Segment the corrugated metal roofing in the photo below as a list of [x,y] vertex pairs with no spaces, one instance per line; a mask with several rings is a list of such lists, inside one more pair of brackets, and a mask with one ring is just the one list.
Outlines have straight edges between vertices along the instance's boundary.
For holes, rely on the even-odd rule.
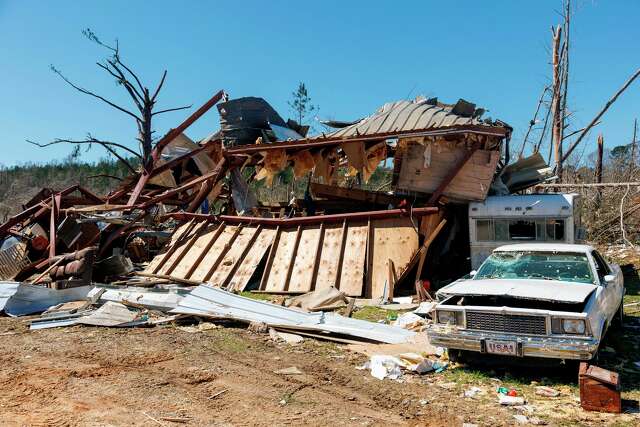
[[421,99],[410,101],[404,100],[385,104],[374,114],[355,123],[325,136],[330,137],[349,137],[370,135],[403,131],[419,130],[452,127],[466,125],[492,126],[479,119],[480,113],[476,117],[470,116],[464,116],[453,112],[455,105],[445,105],[441,104],[435,105],[428,100]]

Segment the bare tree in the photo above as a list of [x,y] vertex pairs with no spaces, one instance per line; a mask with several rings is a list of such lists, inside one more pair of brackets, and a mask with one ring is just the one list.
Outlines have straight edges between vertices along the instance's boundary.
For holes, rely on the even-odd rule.
[[[126,90],[135,108],[126,108],[113,102],[106,98],[73,82],[52,64],[50,69],[77,91],[101,101],[135,120],[138,131],[137,139],[141,149],[139,153],[121,144],[96,138],[89,133],[83,140],[57,138],[48,143],[42,144],[27,140],[29,142],[42,147],[61,143],[82,144],[97,144],[103,147],[126,165],[133,171],[133,167],[125,158],[131,155],[139,159],[145,169],[152,167],[152,151],[154,147],[154,142],[152,120],[156,115],[190,108],[192,105],[173,108],[155,110],[158,97],[166,79],[167,71],[163,71],[161,78],[154,90],[150,90],[148,85],[144,85],[133,69],[122,60],[117,38],[114,45],[110,45],[101,41],[91,29],[87,28],[81,32],[89,40],[104,48],[109,52],[109,56],[101,62],[95,64],[115,79],[117,84]],[[127,155],[118,154],[117,149],[126,151]]]

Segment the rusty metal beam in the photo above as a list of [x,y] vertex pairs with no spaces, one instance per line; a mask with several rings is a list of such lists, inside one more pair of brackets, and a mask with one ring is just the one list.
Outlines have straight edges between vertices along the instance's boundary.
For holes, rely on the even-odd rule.
[[300,150],[338,145],[343,143],[352,142],[378,141],[390,138],[401,138],[427,136],[444,136],[466,134],[473,134],[490,136],[499,138],[503,138],[507,136],[508,132],[506,128],[475,125],[464,125],[442,129],[414,131],[416,130],[391,132],[347,138],[327,137],[313,138],[309,138],[292,141],[277,142],[268,144],[250,145],[242,146],[227,149],[223,152],[227,155],[250,154],[265,151],[280,149],[291,149]]
[[326,215],[286,218],[270,218],[222,215],[218,216],[180,212],[167,214],[165,218],[170,217],[179,220],[186,221],[194,219],[198,221],[221,222],[232,224],[257,224],[288,227],[289,226],[306,225],[354,220],[379,219],[390,218],[402,216],[410,216],[417,217],[434,214],[438,212],[438,207],[420,207],[422,208],[404,209],[397,209],[373,211]]
[[179,126],[174,129],[172,129],[161,139],[157,142],[152,152],[152,160],[150,169],[144,168],[132,193],[126,205],[132,206],[136,204],[137,200],[149,179],[152,175],[150,173],[153,169],[153,167],[159,158],[162,151],[169,143],[188,128],[192,124],[203,115],[212,107],[224,97],[224,91],[220,90],[202,106],[190,116],[182,122]]
[[177,195],[182,192],[203,183],[210,181],[216,182],[227,168],[227,160],[223,157],[216,166],[213,171],[192,180],[178,187],[166,191],[156,196],[144,203],[138,206],[143,209],[145,209],[162,201]]

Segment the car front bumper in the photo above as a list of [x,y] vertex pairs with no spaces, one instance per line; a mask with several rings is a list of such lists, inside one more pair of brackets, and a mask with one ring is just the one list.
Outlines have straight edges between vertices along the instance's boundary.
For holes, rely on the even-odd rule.
[[428,335],[431,345],[455,349],[486,353],[486,340],[507,341],[517,342],[518,356],[562,359],[589,360],[596,354],[599,344],[599,340],[591,337],[580,338],[527,336],[506,334],[491,332],[460,329],[448,325],[432,324],[428,330]]

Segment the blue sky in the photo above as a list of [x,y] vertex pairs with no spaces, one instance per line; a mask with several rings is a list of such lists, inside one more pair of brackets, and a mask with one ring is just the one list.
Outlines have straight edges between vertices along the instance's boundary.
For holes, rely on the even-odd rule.
[[[68,145],[41,149],[24,142],[25,138],[45,142],[57,137],[82,138],[88,131],[98,137],[135,146],[135,125],[127,116],[73,90],[48,69],[52,63],[74,81],[125,105],[127,95],[95,65],[106,53],[81,35],[81,29],[89,27],[106,41],[119,38],[122,56],[152,86],[165,68],[170,72],[159,102],[160,108],[194,104],[192,111],[219,89],[225,89],[231,97],[260,96],[268,100],[285,118],[291,115],[286,102],[300,80],[306,83],[313,101],[320,106],[319,117],[348,120],[368,115],[385,102],[424,94],[451,103],[462,97],[488,109],[488,116],[504,120],[515,128],[513,143],[520,144],[543,87],[549,80],[550,26],[560,22],[561,0],[521,1],[405,1],[397,2],[341,1],[304,2],[282,1],[134,2],[130,1],[0,1],[0,114],[3,131],[0,140],[0,165],[63,159],[72,150]],[[573,24],[569,107],[574,110],[573,129],[586,125],[606,101],[639,66],[640,1],[574,0],[576,8]],[[604,133],[607,148],[630,142],[634,117],[640,115],[640,82],[635,82],[610,110],[584,145],[591,152],[598,131]],[[186,132],[196,140],[218,128],[218,113],[214,108]],[[162,134],[190,113],[183,111],[163,115],[154,123],[158,134]],[[105,155],[98,146],[84,156],[91,161]]]

